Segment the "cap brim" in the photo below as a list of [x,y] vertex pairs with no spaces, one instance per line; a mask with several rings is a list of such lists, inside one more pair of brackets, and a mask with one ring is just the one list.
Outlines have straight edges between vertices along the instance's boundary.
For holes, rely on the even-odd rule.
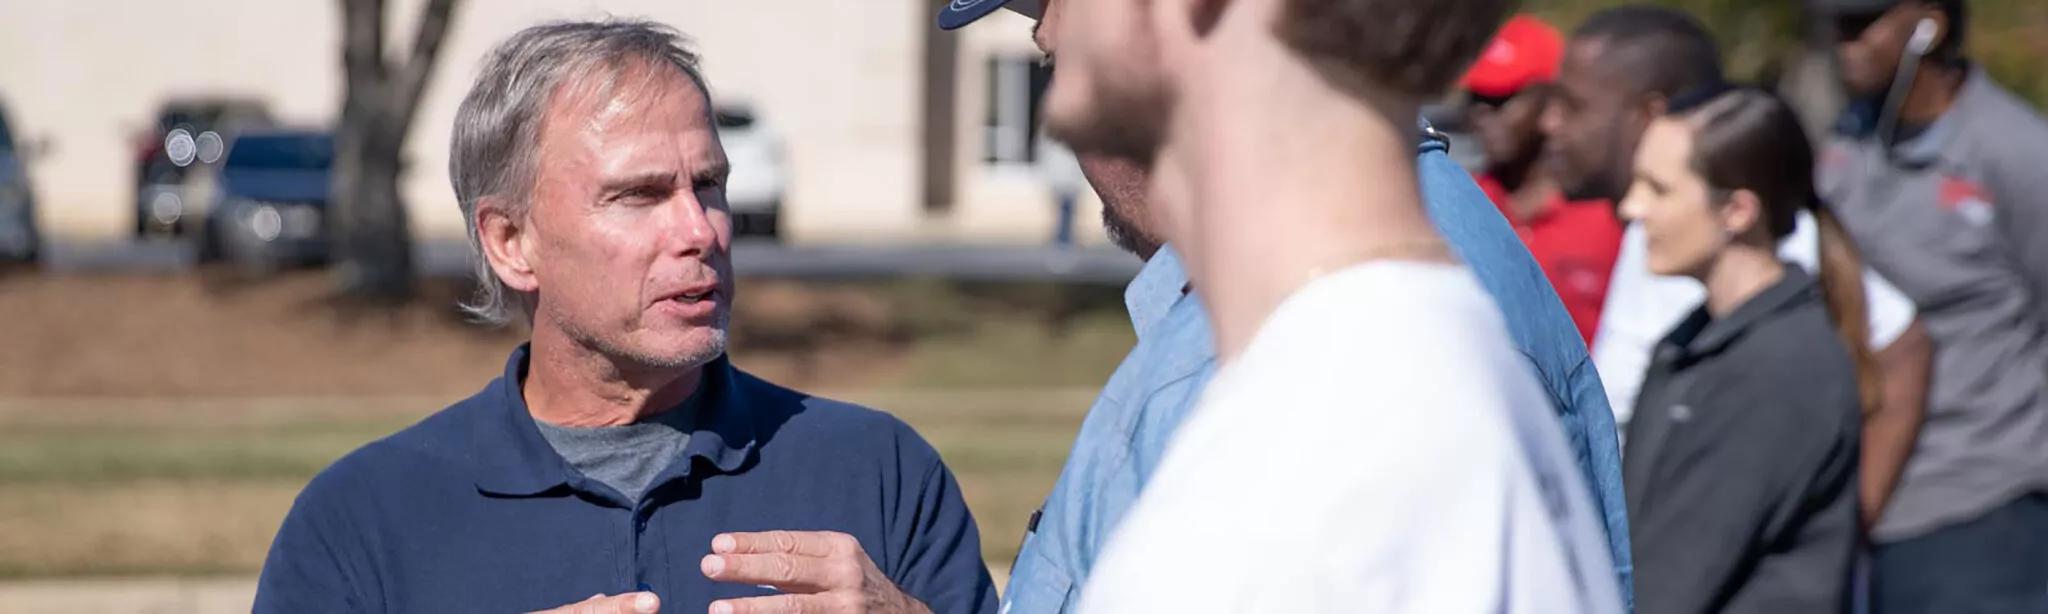
[[1002,7],[1035,20],[1042,16],[1043,4],[1041,0],[950,0],[946,6],[942,8],[937,18],[937,26],[943,30],[951,30],[963,27],[992,13]]

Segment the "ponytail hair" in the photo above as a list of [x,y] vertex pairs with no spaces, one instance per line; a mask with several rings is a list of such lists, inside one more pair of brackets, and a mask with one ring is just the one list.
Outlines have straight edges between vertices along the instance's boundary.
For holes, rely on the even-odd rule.
[[1848,235],[1830,206],[1816,198],[1811,205],[1819,242],[1819,282],[1827,310],[1853,362],[1857,375],[1863,413],[1867,418],[1880,408],[1882,377],[1875,355],[1870,346],[1868,306],[1862,277],[1863,263],[1860,252]]
[[1819,280],[1826,309],[1854,365],[1864,415],[1877,411],[1883,384],[1877,362],[1869,346],[1868,310],[1862,279],[1862,258],[1832,210],[1814,191],[1816,155],[1794,110],[1777,95],[1754,87],[1723,87],[1674,100],[1670,113],[1694,126],[1692,165],[1709,186],[1722,193],[1745,189],[1757,195],[1763,209],[1762,222],[1774,240],[1782,240],[1793,232],[1799,211],[1810,211],[1816,223],[1819,240]]

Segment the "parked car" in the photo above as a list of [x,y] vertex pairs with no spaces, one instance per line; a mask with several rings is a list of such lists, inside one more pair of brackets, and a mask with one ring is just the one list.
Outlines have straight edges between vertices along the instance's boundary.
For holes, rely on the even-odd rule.
[[726,188],[726,196],[732,216],[736,236],[780,237],[779,221],[787,180],[782,140],[779,135],[750,108],[743,105],[727,105],[715,110],[716,123],[731,169]]
[[152,125],[137,135],[135,146],[137,184],[134,200],[134,233],[137,238],[156,236],[180,236],[204,216],[227,144],[242,130],[267,128],[274,124],[266,105],[259,101],[229,97],[208,96],[171,99],[160,106]]
[[251,268],[266,270],[282,265],[323,263],[329,256],[328,225],[328,194],[334,154],[333,136],[327,132],[292,130],[242,132],[228,147],[218,172],[218,189],[209,215],[204,218],[201,260],[226,259]]
[[18,141],[10,126],[6,109],[0,105],[0,260],[23,262],[35,262],[40,256],[40,235],[36,222],[36,199],[29,180],[24,158],[32,157],[24,143]]

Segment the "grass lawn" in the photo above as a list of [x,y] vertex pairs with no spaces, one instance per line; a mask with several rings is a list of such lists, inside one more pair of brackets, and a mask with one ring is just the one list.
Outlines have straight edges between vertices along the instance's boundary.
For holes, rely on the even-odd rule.
[[[326,278],[308,273],[251,285],[216,286],[199,276],[14,277],[0,294],[0,320],[21,323],[0,346],[0,578],[87,576],[246,574],[258,569],[278,524],[304,482],[336,458],[476,390],[499,371],[504,356],[522,337],[515,331],[485,331],[460,322],[450,307],[467,287],[438,287],[411,305],[366,312],[330,304]],[[899,280],[821,284],[752,279],[734,309],[733,354],[738,365],[777,382],[891,411],[909,421],[945,455],[981,525],[986,555],[999,571],[1012,560],[1028,515],[1050,489],[1090,400],[1134,341],[1118,287]]]
[[[365,442],[400,428],[444,403],[445,399],[420,398],[367,401],[124,401],[106,400],[0,401],[0,578],[79,576],[243,574],[257,571],[274,531],[302,483],[334,459]],[[1013,558],[1026,518],[1052,485],[1094,390],[1075,387],[988,392],[968,390],[834,395],[891,411],[912,424],[938,447],[953,468],[982,528],[985,551],[992,566],[1006,567]]]

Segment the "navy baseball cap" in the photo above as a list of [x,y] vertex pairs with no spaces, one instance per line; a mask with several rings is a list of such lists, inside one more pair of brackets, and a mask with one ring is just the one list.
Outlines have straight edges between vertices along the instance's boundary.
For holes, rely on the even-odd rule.
[[942,9],[937,17],[937,26],[943,30],[951,30],[963,27],[1001,8],[1006,8],[1034,19],[1039,19],[1043,12],[1043,0],[949,0],[948,4]]

